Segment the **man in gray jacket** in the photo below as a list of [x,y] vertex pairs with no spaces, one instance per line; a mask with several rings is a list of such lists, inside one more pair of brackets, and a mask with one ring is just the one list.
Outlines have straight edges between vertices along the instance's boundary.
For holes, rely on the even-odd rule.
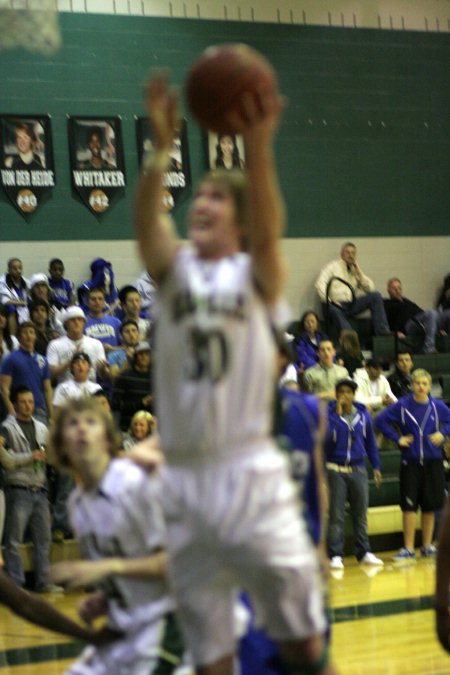
[[33,417],[34,407],[34,399],[32,391],[26,387],[19,387],[12,391],[11,398],[15,411],[15,415],[10,414],[4,421],[0,429],[0,461],[5,471],[6,520],[5,525],[5,561],[7,572],[17,585],[24,586],[25,578],[20,549],[24,539],[25,531],[29,529],[33,545],[35,584],[35,590],[42,593],[55,589],[48,584],[47,575],[49,567],[49,552],[51,537],[51,526],[45,465],[46,458],[44,448],[47,436],[47,427]]

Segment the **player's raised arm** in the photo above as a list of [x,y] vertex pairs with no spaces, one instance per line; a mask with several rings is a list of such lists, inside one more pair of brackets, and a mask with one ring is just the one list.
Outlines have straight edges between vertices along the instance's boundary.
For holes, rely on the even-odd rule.
[[278,241],[285,227],[285,205],[280,189],[275,164],[273,141],[283,107],[283,100],[276,91],[267,91],[260,94],[258,106],[252,96],[245,97],[246,116],[250,123],[243,133],[246,151],[246,162],[249,182],[251,206],[251,218],[249,238],[255,277],[259,288],[268,301],[276,300],[282,288],[284,277],[284,268],[279,248]]
[[153,132],[153,152],[145,159],[135,199],[135,224],[139,249],[145,265],[154,280],[159,281],[171,265],[176,249],[177,239],[172,220],[161,211],[164,172],[168,169],[170,158],[169,154],[179,122],[178,113],[178,97],[176,91],[169,86],[167,74],[161,73],[152,78],[147,87],[147,109]]

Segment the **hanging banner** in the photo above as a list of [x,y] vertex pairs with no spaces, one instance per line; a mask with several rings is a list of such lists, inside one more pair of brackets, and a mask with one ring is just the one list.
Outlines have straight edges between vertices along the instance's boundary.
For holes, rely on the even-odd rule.
[[[164,176],[164,184],[163,209],[167,212],[172,211],[175,206],[190,185],[191,181],[190,172],[186,121],[182,119],[178,136],[174,140],[173,146],[170,155],[170,165]],[[136,118],[136,128],[139,162],[141,166],[144,156],[152,152],[153,147],[151,128],[148,118]]]
[[0,115],[0,150],[1,182],[7,195],[14,205],[26,219],[36,210],[50,193],[55,185],[55,179],[50,117],[46,115]]
[[96,216],[100,216],[109,209],[113,201],[122,196],[126,184],[120,118],[116,117],[78,117],[70,116],[68,122],[68,126],[72,182],[74,190],[78,193],[82,200]]

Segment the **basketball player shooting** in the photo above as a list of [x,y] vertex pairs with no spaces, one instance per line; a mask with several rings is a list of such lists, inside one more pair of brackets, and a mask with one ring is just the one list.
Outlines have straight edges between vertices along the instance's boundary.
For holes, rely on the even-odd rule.
[[157,75],[148,85],[147,108],[153,131],[154,153],[147,161],[137,191],[135,214],[138,241],[145,266],[159,285],[160,305],[156,343],[156,394],[162,446],[167,464],[160,469],[171,569],[183,629],[199,675],[232,675],[234,662],[233,591],[242,587],[250,593],[262,625],[278,643],[289,673],[332,674],[323,637],[326,626],[320,589],[312,580],[319,577],[316,557],[299,516],[295,489],[289,479],[286,461],[270,438],[272,394],[274,389],[276,351],[270,329],[269,312],[283,289],[283,266],[277,242],[284,225],[284,208],[274,164],[273,140],[284,104],[275,91],[241,97],[245,120],[230,119],[230,125],[242,124],[248,174],[216,171],[206,175],[200,182],[190,207],[188,227],[190,246],[180,245],[169,217],[160,212],[164,176],[178,120],[178,96],[164,75]]

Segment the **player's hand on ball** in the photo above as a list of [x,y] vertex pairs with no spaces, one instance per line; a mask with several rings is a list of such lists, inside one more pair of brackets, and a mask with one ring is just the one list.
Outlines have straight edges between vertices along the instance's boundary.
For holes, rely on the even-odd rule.
[[106,614],[107,610],[107,599],[103,591],[96,591],[83,598],[79,603],[77,607],[78,613],[80,617],[86,624],[91,625],[94,620]]
[[252,143],[258,144],[270,139],[276,130],[285,104],[285,99],[276,91],[270,91],[263,89],[256,94],[242,93],[241,107],[242,113],[235,111],[230,111],[227,118],[232,126],[243,126],[242,134],[247,144]]
[[168,71],[161,71],[153,76],[147,86],[146,97],[147,110],[153,133],[153,143],[156,150],[169,150],[172,146],[174,138],[180,125],[179,108],[178,104],[179,98],[177,89],[170,85],[169,76]]

